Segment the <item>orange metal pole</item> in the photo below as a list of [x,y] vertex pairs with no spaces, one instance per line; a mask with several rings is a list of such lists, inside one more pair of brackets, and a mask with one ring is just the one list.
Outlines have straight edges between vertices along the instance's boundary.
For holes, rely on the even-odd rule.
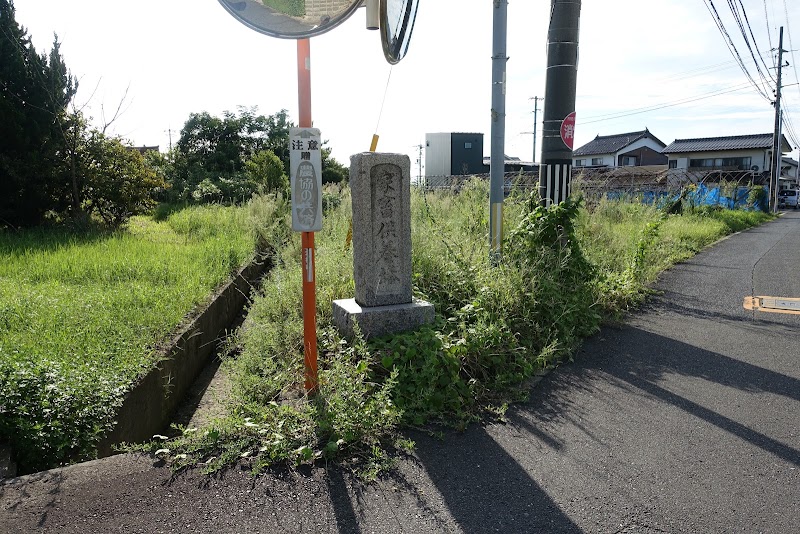
[[311,112],[311,89],[310,66],[310,43],[309,39],[298,39],[297,44],[298,84],[299,108],[299,127],[304,127],[309,128],[313,126]]
[[317,368],[317,347],[316,312],[315,255],[314,232],[302,232],[303,309],[304,333],[305,390],[310,394],[316,391],[318,383]]
[[[305,384],[305,388],[308,393],[314,393],[318,386],[317,363],[316,300],[315,257],[314,232],[302,232],[302,249],[303,303]],[[312,127],[311,108],[310,48],[310,39],[298,39],[297,44],[299,117],[299,127]]]

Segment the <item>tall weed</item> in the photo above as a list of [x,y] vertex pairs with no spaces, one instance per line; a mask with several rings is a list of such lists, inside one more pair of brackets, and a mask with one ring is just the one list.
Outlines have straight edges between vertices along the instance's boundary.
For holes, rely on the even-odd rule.
[[162,222],[146,217],[132,217],[126,228],[113,232],[77,233],[63,228],[0,234],[0,440],[9,440],[23,473],[94,457],[96,444],[115,424],[115,415],[125,393],[141,375],[156,365],[157,349],[192,309],[209,298],[211,293],[254,254],[258,232],[279,249],[282,231],[273,227],[274,220],[283,218],[286,211],[279,199],[257,199],[247,208],[196,207],[171,211]]
[[[347,190],[342,190],[342,203],[330,202],[323,231],[317,234],[317,308],[320,385],[318,396],[308,398],[303,391],[303,351],[299,236],[293,236],[252,307],[245,327],[236,335],[240,350],[223,363],[236,384],[227,415],[206,432],[187,431],[171,443],[169,453],[178,466],[202,461],[210,471],[246,457],[257,471],[275,462],[302,463],[324,458],[364,467],[369,477],[391,464],[387,450],[410,445],[399,438],[398,427],[436,422],[461,427],[489,412],[495,413],[525,392],[518,387],[535,372],[570,356],[583,337],[595,331],[609,311],[620,312],[642,299],[654,265],[663,270],[682,234],[678,230],[679,216],[667,217],[656,209],[639,204],[601,201],[590,213],[576,200],[547,209],[540,206],[537,197],[514,193],[506,200],[506,220],[515,220],[505,242],[502,262],[491,261],[488,252],[488,183],[473,180],[458,192],[412,193],[413,288],[415,296],[432,302],[436,308],[436,321],[415,331],[374,339],[342,339],[332,325],[331,300],[353,297],[352,254],[349,247],[350,203]],[[686,236],[690,242],[707,240],[696,234]]]

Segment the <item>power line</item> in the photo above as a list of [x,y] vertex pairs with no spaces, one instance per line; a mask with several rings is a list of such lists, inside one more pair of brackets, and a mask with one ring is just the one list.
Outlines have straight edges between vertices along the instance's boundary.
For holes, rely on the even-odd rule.
[[[764,82],[769,85],[758,63],[753,49],[754,46],[758,50],[755,37],[745,8],[741,0],[737,0],[739,5],[746,25],[753,43],[753,47],[751,47],[746,34],[741,20],[736,13],[736,9],[731,10],[734,12],[734,16],[738,23],[741,31],[755,64],[757,71]],[[758,56],[766,71],[771,76],[773,83],[775,80],[770,71],[763,58],[763,56],[759,51]],[[735,8],[735,4],[731,4],[730,0],[729,3]]]
[[[701,66],[684,71],[680,71],[660,78],[654,78],[649,85],[662,85],[666,83],[680,81],[688,79],[702,77],[712,73],[724,70],[731,68],[737,64],[736,60],[731,59],[724,62]],[[596,96],[591,94],[581,93],[580,97],[584,98],[588,96]],[[749,81],[744,83],[749,86]]]
[[[749,20],[747,20],[746,12],[740,0],[727,0],[728,5],[734,20],[738,27],[745,44],[749,51],[755,65],[759,77],[763,85],[769,87],[769,84],[762,70],[761,69],[750,42],[747,31],[745,28],[745,23],[740,15],[739,8],[741,7],[747,25],[749,28]],[[754,42],[756,42],[751,30],[750,32]],[[765,92],[769,93],[768,89]]]
[[[735,60],[730,60],[723,63],[702,67],[681,73],[676,73],[675,75],[662,78],[658,81],[668,82],[679,81],[704,76],[713,73],[729,69],[737,65]],[[683,76],[680,74],[687,74]]]
[[790,111],[788,107],[785,102],[782,105],[782,122],[786,129],[788,136],[792,142],[796,147],[800,147],[800,137],[794,127],[793,121],[791,119],[790,115]]
[[587,117],[591,120],[581,120],[580,123],[582,125],[611,120],[658,110],[670,107],[678,106],[726,94],[743,90],[749,88],[750,82],[744,82],[739,85],[716,91],[678,100],[649,106],[626,111]]
[[743,72],[752,85],[767,101],[771,101],[769,95],[756,82],[747,68],[723,22],[712,0],[703,0],[706,6],[725,41],[726,45]]
[[[774,48],[772,43],[771,36],[771,31],[767,6],[767,0],[763,0],[764,10],[764,14],[766,22],[767,33],[770,49],[771,50]],[[773,68],[774,66],[774,58],[773,61]]]
[[[666,82],[679,81],[704,76],[716,72],[729,69],[738,64],[738,60],[731,59],[723,62],[699,67],[675,73],[671,75],[656,79],[654,82]],[[759,55],[763,54],[763,51],[759,51]]]
[[[792,65],[795,76],[796,81],[800,84],[800,77],[798,77],[797,62],[795,58],[794,51],[791,34],[790,19],[786,0],[783,1],[786,20],[786,24],[787,32],[789,43],[789,51],[791,55],[792,59]],[[798,85],[798,92],[800,92],[800,85]]]

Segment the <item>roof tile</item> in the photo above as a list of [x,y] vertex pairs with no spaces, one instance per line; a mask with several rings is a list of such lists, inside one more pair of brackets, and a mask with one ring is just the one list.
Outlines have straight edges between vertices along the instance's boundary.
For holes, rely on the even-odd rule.
[[642,131],[605,136],[598,136],[592,141],[580,147],[573,152],[573,156],[579,156],[615,153],[642,138],[648,137],[654,140],[662,146],[667,146],[653,135],[650,131],[646,129]]
[[[767,133],[765,134],[756,134],[737,136],[703,138],[691,139],[677,139],[668,146],[663,149],[662,153],[669,154],[731,150],[754,149],[768,149],[772,147],[773,133]],[[782,140],[787,153],[791,148],[784,135]]]

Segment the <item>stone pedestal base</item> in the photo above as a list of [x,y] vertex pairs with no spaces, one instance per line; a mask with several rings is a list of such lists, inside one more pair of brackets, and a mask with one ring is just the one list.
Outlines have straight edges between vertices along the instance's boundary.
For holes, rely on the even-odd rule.
[[353,323],[357,322],[364,338],[377,337],[393,333],[413,330],[425,324],[433,323],[435,314],[434,307],[431,303],[417,299],[413,299],[412,303],[369,307],[362,307],[353,299],[334,300],[333,305],[334,321],[340,333],[346,336],[352,336],[354,332]]

